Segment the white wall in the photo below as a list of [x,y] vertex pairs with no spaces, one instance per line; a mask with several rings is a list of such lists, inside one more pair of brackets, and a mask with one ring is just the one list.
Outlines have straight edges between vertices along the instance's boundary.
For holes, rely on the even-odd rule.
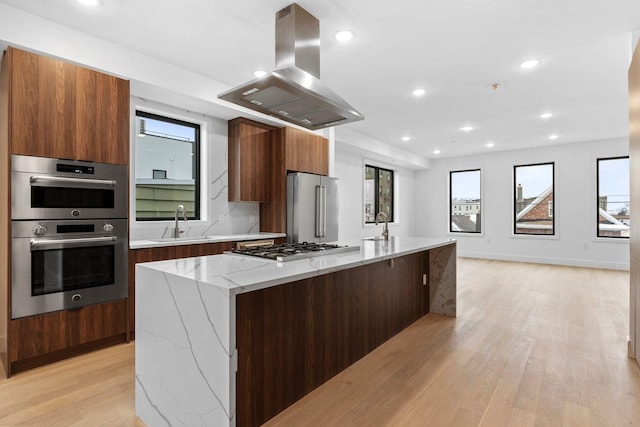
[[[432,161],[430,170],[418,172],[416,178],[416,233],[423,236],[436,237],[453,237],[458,239],[458,255],[472,257],[618,269],[629,269],[629,240],[596,239],[596,158],[628,155],[628,138],[561,145],[444,159]],[[514,165],[547,162],[555,161],[555,201],[556,237],[520,236],[512,236],[512,211],[513,184],[512,171]],[[483,232],[481,236],[447,235],[448,215],[448,173],[452,170],[460,170],[482,168],[483,204]]]
[[394,170],[395,192],[395,210],[394,215],[398,221],[389,225],[390,236],[413,236],[415,229],[415,174],[413,170],[401,168],[396,165],[386,163],[376,160],[367,159],[365,154],[360,155],[342,150],[339,143],[336,148],[335,165],[335,177],[339,178],[339,239],[342,241],[380,235],[383,229],[382,225],[364,225],[363,213],[364,167],[365,163]]

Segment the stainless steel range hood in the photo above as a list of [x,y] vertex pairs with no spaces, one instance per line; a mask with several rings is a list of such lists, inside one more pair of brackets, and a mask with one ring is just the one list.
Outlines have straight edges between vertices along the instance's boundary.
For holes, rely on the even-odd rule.
[[217,96],[222,99],[281,119],[312,130],[343,124],[364,119],[363,115],[332,91],[320,83],[320,50],[319,21],[295,2],[276,13],[276,70],[266,76],[253,80]]

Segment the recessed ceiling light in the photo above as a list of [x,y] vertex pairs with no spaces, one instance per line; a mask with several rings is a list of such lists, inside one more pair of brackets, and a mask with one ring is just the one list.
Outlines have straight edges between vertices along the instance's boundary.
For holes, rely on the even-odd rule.
[[101,1],[102,0],[76,0],[80,3],[84,5],[89,6],[95,7],[100,5]]
[[540,114],[540,118],[545,119],[547,119],[553,116],[554,115],[550,112],[547,112]]
[[403,136],[402,139],[402,141],[406,141],[405,142],[410,140],[412,138],[409,136]]
[[440,154],[441,151],[439,149],[435,149],[433,152],[433,154]]
[[495,144],[492,142],[488,142],[486,145],[486,147],[491,148],[492,146],[493,148]]
[[258,78],[259,78],[263,77],[267,75],[267,72],[263,70],[255,70],[253,74]]
[[469,132],[474,129],[474,127],[469,125],[466,125],[458,129],[464,132]]
[[342,42],[346,42],[351,41],[354,37],[354,32],[349,30],[342,30],[337,32],[334,36],[337,41]]
[[560,136],[556,134],[553,134],[549,135],[548,139],[553,140],[560,138],[558,137]]
[[530,69],[536,67],[541,62],[537,59],[530,59],[532,60],[528,60],[521,63],[520,66],[523,69]]
[[422,88],[417,88],[412,91],[412,94],[417,97],[423,96],[426,92],[426,90]]

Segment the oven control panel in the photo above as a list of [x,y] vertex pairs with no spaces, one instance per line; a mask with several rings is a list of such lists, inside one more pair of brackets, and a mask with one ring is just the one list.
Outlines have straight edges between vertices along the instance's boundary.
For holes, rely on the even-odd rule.
[[33,230],[33,234],[37,236],[41,236],[46,234],[47,230],[47,227],[43,225],[39,224],[40,225],[35,226]]

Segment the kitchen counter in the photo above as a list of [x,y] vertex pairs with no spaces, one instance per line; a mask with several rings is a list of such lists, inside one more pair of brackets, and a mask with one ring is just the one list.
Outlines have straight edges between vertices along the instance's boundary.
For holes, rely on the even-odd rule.
[[393,237],[388,241],[379,240],[377,241],[361,240],[339,243],[349,246],[361,246],[359,251],[344,252],[333,255],[325,253],[300,260],[280,262],[259,258],[229,254],[161,261],[140,264],[136,266],[136,278],[148,273],[141,269],[150,269],[162,272],[169,281],[174,276],[184,280],[197,281],[201,286],[208,285],[213,286],[228,296],[338,271],[417,252],[428,250],[455,243],[455,240],[448,240],[421,238],[405,238]]
[[140,249],[158,247],[211,243],[220,242],[230,242],[267,239],[286,238],[286,233],[273,233],[261,232],[259,233],[223,235],[196,236],[173,238],[170,237],[166,238],[135,240],[130,241],[129,246],[130,249]]
[[136,414],[148,425],[168,424],[177,426],[179,420],[189,425],[235,426],[237,353],[236,348],[236,295],[368,265],[415,253],[429,251],[429,311],[451,316],[456,315],[455,240],[392,237],[389,241],[357,241],[340,243],[361,246],[359,251],[322,255],[294,261],[281,262],[229,254],[136,264]]

